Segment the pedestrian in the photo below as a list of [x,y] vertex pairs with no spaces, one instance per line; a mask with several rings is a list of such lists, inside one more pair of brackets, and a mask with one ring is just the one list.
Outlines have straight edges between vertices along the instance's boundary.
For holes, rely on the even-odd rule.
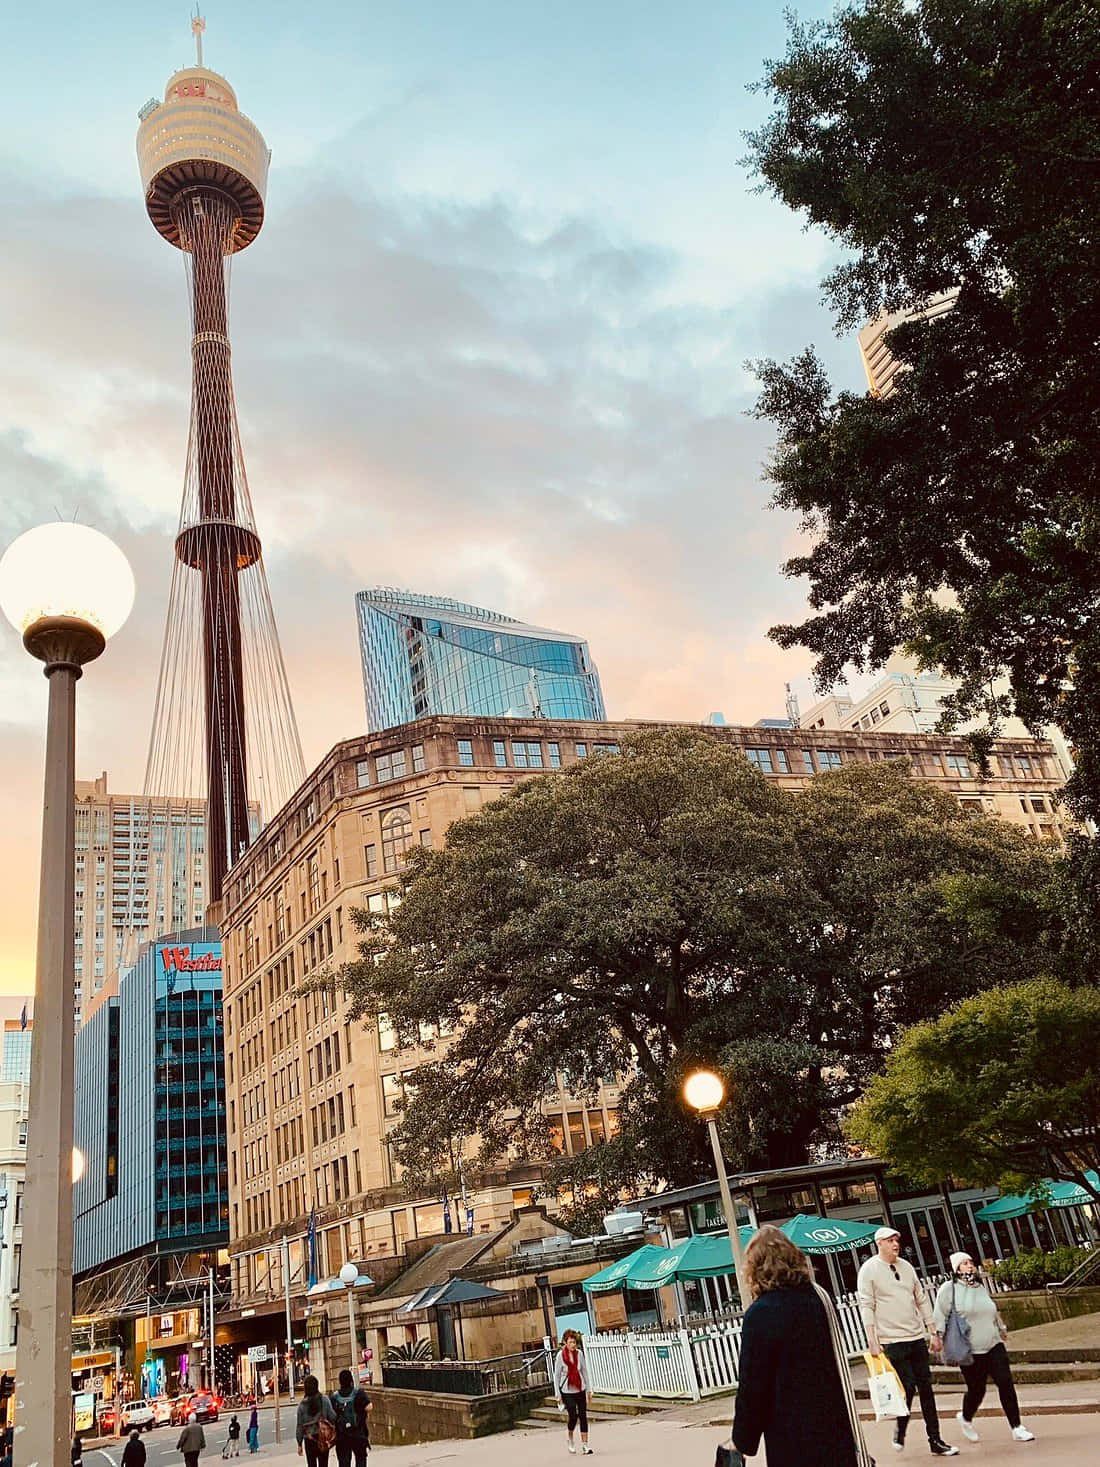
[[329,1448],[335,1436],[335,1414],[327,1397],[321,1393],[316,1376],[309,1374],[303,1382],[304,1397],[297,1407],[296,1436],[299,1457],[305,1452],[308,1467],[328,1467]]
[[335,1448],[339,1467],[349,1467],[354,1456],[355,1467],[366,1467],[370,1444],[367,1416],[373,1407],[364,1388],[356,1388],[351,1370],[344,1368],[339,1375],[339,1390],[331,1394],[330,1401],[335,1416],[336,1428]]
[[768,1467],[873,1467],[862,1438],[853,1391],[831,1301],[815,1284],[807,1256],[778,1229],[767,1225],[752,1238],[745,1255],[746,1278],[754,1300],[743,1316],[738,1384],[732,1433],[733,1446],[744,1456],[755,1456],[764,1440]]
[[[896,1229],[884,1225],[873,1234],[878,1251],[860,1267],[857,1284],[858,1300],[871,1354],[885,1354],[901,1381],[908,1406],[918,1394],[931,1453],[938,1456],[956,1456],[959,1449],[942,1441],[929,1364],[929,1347],[938,1355],[941,1344],[926,1295],[913,1266],[900,1257],[901,1237]],[[896,1420],[892,1444],[899,1453],[904,1447],[910,1415]]]
[[129,1438],[123,1451],[121,1460],[124,1467],[145,1467],[147,1456],[146,1448],[140,1437],[140,1432],[136,1429],[131,1429]]
[[258,1451],[259,1437],[259,1427],[258,1408],[254,1405],[252,1409],[247,1434],[247,1439],[249,1446],[250,1454],[254,1454]]
[[235,1413],[231,1418],[228,1429],[228,1436],[231,1456],[239,1457],[240,1452],[241,1423]]
[[973,1422],[985,1394],[987,1380],[991,1376],[998,1389],[1001,1405],[1010,1427],[1013,1441],[1033,1441],[1035,1437],[1022,1423],[1006,1345],[1007,1330],[994,1301],[985,1287],[973,1258],[960,1250],[949,1257],[952,1275],[939,1289],[934,1312],[935,1326],[942,1336],[951,1308],[969,1324],[972,1363],[959,1365],[966,1387],[963,1405],[956,1418],[965,1437],[973,1443],[980,1439]]
[[590,1455],[587,1409],[591,1392],[590,1379],[578,1331],[568,1328],[562,1336],[562,1347],[555,1362],[554,1379],[555,1392],[567,1414],[567,1442],[569,1452],[575,1454],[574,1433],[579,1421],[582,1455]]
[[185,1467],[197,1467],[200,1452],[205,1449],[206,1443],[202,1427],[198,1424],[196,1415],[192,1412],[188,1417],[187,1423],[180,1435],[177,1445],[177,1450],[183,1455]]

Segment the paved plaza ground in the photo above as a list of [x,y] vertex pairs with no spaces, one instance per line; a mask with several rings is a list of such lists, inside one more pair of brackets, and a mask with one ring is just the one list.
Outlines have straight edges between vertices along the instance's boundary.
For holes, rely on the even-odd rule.
[[[593,1459],[626,1467],[712,1467],[715,1447],[722,1434],[718,1428],[693,1424],[690,1411],[673,1410],[642,1417],[623,1418],[592,1431]],[[1003,1420],[981,1421],[983,1439],[979,1445],[970,1445],[945,1427],[945,1434],[960,1447],[960,1462],[1025,1464],[1029,1467],[1095,1467],[1100,1457],[1100,1416],[1093,1414],[1046,1416],[1032,1422],[1038,1440],[1029,1444],[1012,1443]],[[378,1448],[371,1454],[371,1467],[483,1467],[555,1467],[572,1460],[567,1454],[563,1429],[522,1429],[475,1441],[443,1441],[406,1447]],[[903,1454],[895,1454],[889,1444],[889,1427],[872,1425],[868,1429],[868,1444],[880,1467],[889,1462],[924,1462],[932,1460],[915,1421],[912,1440]],[[268,1467],[289,1467],[299,1461],[292,1441],[290,1445],[265,1444],[251,1462]],[[182,1461],[174,1451],[175,1433],[149,1438],[149,1467],[162,1467]],[[85,1454],[88,1467],[105,1467],[108,1461],[119,1464],[120,1450]],[[220,1460],[222,1433],[212,1433],[203,1462]],[[763,1452],[752,1460],[755,1467],[766,1467]],[[330,1465],[336,1467],[335,1453],[330,1454]]]

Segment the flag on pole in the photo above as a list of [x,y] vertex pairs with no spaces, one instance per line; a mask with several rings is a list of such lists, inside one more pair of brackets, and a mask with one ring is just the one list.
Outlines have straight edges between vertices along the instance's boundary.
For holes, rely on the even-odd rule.
[[21,1031],[26,1031],[28,1024],[27,1004],[24,1003],[21,1014],[20,1025]]
[[314,1203],[311,1209],[307,1234],[308,1248],[308,1287],[313,1288],[318,1281],[317,1268],[317,1249],[316,1212]]
[[467,1206],[465,1215],[466,1221],[466,1234],[472,1236],[474,1231],[474,1210],[472,1206]]
[[453,1231],[449,1195],[445,1188],[442,1196],[443,1212],[443,1230],[446,1235]]

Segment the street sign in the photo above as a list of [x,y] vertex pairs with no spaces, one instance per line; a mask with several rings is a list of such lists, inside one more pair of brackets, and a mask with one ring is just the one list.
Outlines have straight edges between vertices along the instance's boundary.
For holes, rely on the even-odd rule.
[[267,1361],[270,1357],[270,1347],[267,1345],[256,1345],[248,1347],[247,1357],[250,1363],[259,1363]]

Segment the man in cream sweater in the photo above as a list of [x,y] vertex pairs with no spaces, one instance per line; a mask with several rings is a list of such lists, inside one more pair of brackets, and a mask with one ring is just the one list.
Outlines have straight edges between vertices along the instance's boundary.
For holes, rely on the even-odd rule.
[[[935,1331],[931,1308],[913,1266],[900,1257],[901,1234],[891,1227],[880,1227],[874,1235],[878,1253],[863,1263],[858,1274],[858,1299],[871,1353],[887,1355],[905,1390],[908,1405],[918,1393],[931,1453],[938,1456],[958,1455],[958,1449],[942,1441],[929,1364],[929,1344],[938,1353],[942,1341]],[[893,1443],[895,1451],[903,1450],[909,1419],[908,1415],[896,1421]]]

